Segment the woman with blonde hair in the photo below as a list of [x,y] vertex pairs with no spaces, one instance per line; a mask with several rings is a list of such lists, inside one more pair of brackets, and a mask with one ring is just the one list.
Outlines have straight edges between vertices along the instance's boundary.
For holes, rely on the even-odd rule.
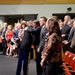
[[[7,30],[5,34],[5,38],[7,42],[7,46],[6,55],[12,55],[12,50],[10,48],[11,40],[13,36],[12,25],[8,25]],[[10,53],[9,51],[10,49]]]

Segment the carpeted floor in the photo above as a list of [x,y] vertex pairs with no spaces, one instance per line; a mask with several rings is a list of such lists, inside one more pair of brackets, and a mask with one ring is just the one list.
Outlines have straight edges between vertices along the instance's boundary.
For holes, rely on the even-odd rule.
[[[16,74],[16,70],[18,58],[6,56],[7,55],[2,55],[0,51],[0,75],[15,75]],[[36,75],[36,67],[35,60],[31,59],[30,62],[29,67],[29,71],[28,75]],[[23,72],[21,70],[21,75],[23,75]]]

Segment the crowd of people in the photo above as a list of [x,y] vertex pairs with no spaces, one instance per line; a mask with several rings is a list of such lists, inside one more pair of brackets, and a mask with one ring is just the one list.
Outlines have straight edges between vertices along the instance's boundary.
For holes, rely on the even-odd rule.
[[6,23],[5,22],[3,28],[0,28],[0,46],[2,50],[4,55],[16,57],[18,57],[18,62],[17,66],[16,75],[20,75],[22,66],[23,63],[23,75],[27,75],[28,64],[29,59],[29,55],[32,49],[31,50],[31,45],[34,45],[34,49],[36,53],[36,71],[37,75],[57,75],[61,73],[62,73],[62,68],[61,70],[60,66],[62,63],[62,52],[65,52],[67,50],[72,51],[70,52],[75,53],[75,40],[74,42],[75,36],[75,20],[73,19],[68,15],[64,16],[64,21],[63,21],[56,16],[51,16],[51,17],[47,19],[47,18],[43,16],[42,18],[41,16],[39,20],[37,20],[31,21],[33,20],[28,21],[22,20],[21,22],[17,23],[16,22],[13,28],[12,25],[9,25]]

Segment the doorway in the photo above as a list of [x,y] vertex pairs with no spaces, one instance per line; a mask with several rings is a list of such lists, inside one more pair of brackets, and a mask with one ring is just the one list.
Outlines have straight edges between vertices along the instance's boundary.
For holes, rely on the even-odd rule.
[[[5,19],[5,22],[7,22],[9,26],[10,25],[14,25],[14,23],[20,22],[21,19],[26,21],[33,20],[37,19],[38,14],[25,14],[23,15],[3,15]],[[1,16],[2,16],[2,15],[1,14]]]

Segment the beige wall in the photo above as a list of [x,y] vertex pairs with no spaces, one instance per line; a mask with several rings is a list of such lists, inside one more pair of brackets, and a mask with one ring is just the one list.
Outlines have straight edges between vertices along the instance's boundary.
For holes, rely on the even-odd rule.
[[54,5],[56,4],[53,4],[49,5],[0,5],[0,15],[5,15],[18,14],[38,14],[38,19],[40,16],[44,16],[48,17],[52,15],[52,13],[66,13],[67,11],[68,6],[69,7],[73,8],[72,9],[71,13],[75,13],[75,4],[58,4]]
[[75,13],[75,4],[47,4],[49,5],[45,4],[41,4],[43,5],[0,5],[0,15],[6,15],[19,14],[38,14],[38,20],[39,18],[39,17],[44,16],[48,17],[47,18],[51,16],[53,12],[54,13],[66,13],[67,11],[68,6],[69,7],[73,8],[72,9],[71,13]]

